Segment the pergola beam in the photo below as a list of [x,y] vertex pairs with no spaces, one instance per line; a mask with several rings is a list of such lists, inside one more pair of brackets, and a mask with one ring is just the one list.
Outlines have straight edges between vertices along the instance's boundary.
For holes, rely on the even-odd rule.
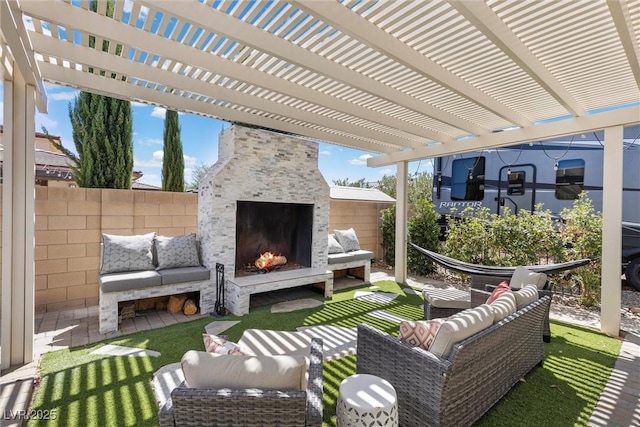
[[52,82],[67,85],[91,92],[132,101],[138,101],[142,100],[171,109],[213,117],[218,117],[225,112],[230,122],[245,123],[299,135],[315,140],[326,141],[333,141],[337,144],[352,147],[371,147],[360,140],[317,129],[309,128],[279,120],[196,100],[184,96],[178,97],[173,93],[160,91],[110,78],[74,70],[60,66],[44,63],[41,66],[44,75]]
[[412,161],[427,158],[431,158],[460,153],[484,150],[534,141],[573,135],[597,131],[612,126],[624,126],[640,124],[640,106],[636,106],[568,119],[540,125],[528,128],[509,131],[460,140],[453,144],[436,144],[413,150],[392,153],[367,159],[367,166],[376,167],[394,164],[400,161]]
[[2,33],[2,37],[11,50],[11,54],[17,67],[27,84],[36,87],[36,105],[41,113],[47,113],[47,98],[38,66],[34,56],[32,48],[28,45],[29,41],[26,29],[23,22],[20,7],[17,1],[12,1],[2,0],[0,3],[0,28]]
[[630,14],[627,4],[620,0],[607,0],[607,5],[611,14],[615,26],[622,45],[625,52],[632,72],[639,90],[640,88],[640,46],[634,33],[632,20]]
[[[342,32],[347,34],[419,74],[438,83],[442,86],[504,119],[521,127],[525,127],[532,124],[530,120],[504,105],[461,78],[448,71],[437,62],[433,61],[388,33],[335,0],[302,1],[295,0],[290,2],[300,9],[305,11]],[[473,132],[477,134],[488,133],[485,129],[484,132]]]
[[310,69],[325,76],[377,97],[396,104],[420,114],[431,117],[437,120],[473,134],[482,134],[490,131],[477,124],[447,112],[363,75],[347,67],[341,65],[237,19],[210,6],[189,0],[177,0],[170,2],[156,2],[145,0],[139,2],[153,9],[157,9],[208,30],[225,36],[233,40],[306,69]]
[[77,63],[122,75],[156,83],[180,90],[197,94],[220,101],[247,106],[263,111],[305,122],[314,123],[346,133],[360,136],[378,142],[380,146],[378,152],[391,152],[407,146],[409,142],[393,135],[381,133],[377,130],[351,124],[266,99],[247,93],[234,90],[221,85],[209,83],[200,79],[186,79],[180,74],[157,67],[151,67],[97,50],[35,33],[32,37],[36,50],[41,53],[55,56],[58,52],[65,51],[64,59]]
[[451,5],[490,40],[494,45],[498,47],[514,62],[574,116],[584,116],[586,112],[575,98],[541,62],[493,11],[484,1],[455,0],[451,1]]

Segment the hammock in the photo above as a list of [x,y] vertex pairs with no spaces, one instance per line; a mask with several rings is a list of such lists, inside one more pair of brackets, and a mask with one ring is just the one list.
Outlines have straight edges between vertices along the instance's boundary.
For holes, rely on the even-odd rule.
[[[450,270],[469,275],[491,276],[509,278],[513,275],[516,267],[508,267],[488,266],[468,263],[433,252],[418,246],[412,243],[410,243],[415,249],[434,262]],[[547,274],[551,274],[573,269],[590,263],[591,259],[583,259],[579,260],[554,264],[525,266],[526,269],[536,272],[541,272]]]

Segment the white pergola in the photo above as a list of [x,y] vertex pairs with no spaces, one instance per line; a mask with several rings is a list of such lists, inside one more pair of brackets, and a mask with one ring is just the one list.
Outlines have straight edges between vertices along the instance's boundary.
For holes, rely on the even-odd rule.
[[618,336],[620,324],[620,291],[622,170],[622,138],[624,126],[640,123],[640,0],[573,0],[544,2],[519,0],[408,1],[332,0],[254,1],[170,0],[115,0],[113,16],[108,16],[106,1],[99,1],[95,13],[87,0],[0,0],[0,69],[4,83],[4,156],[1,357],[2,367],[30,361],[32,352],[34,297],[34,108],[46,113],[47,104],[44,80],[88,91],[240,123],[245,123],[380,154],[368,160],[369,166],[398,165],[396,281],[406,281],[406,205],[407,163],[414,160],[599,130],[605,131],[603,263],[602,278],[602,331]]

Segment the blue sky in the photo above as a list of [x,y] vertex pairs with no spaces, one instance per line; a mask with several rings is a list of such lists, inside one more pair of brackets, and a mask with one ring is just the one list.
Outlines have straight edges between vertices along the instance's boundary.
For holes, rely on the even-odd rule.
[[[139,181],[148,184],[161,186],[161,175],[163,148],[163,130],[165,109],[138,103],[132,103],[133,120],[134,170],[142,171],[144,175]],[[190,181],[193,167],[201,163],[212,165],[216,162],[218,155],[218,136],[221,130],[231,125],[227,122],[185,113],[180,115],[181,137],[185,159],[185,183]],[[396,166],[373,168],[366,167],[366,159],[375,154],[320,142],[319,147],[319,169],[330,185],[336,180],[348,179],[352,182],[364,178],[368,181],[377,181],[384,175],[395,175]],[[64,147],[76,151],[72,138],[72,131],[67,108],[79,91],[70,88],[46,83],[48,98],[48,114],[37,113],[36,122],[36,131],[40,131],[44,125],[50,134],[61,136]],[[412,173],[432,170],[432,163],[428,160],[410,163],[408,170]],[[0,107],[0,117],[4,110]]]

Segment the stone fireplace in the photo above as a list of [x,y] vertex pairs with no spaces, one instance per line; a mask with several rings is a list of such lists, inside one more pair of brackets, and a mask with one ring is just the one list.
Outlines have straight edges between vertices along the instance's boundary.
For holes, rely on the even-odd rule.
[[[327,243],[329,208],[329,188],[318,168],[318,144],[295,137],[238,125],[234,125],[220,133],[218,161],[200,182],[199,195],[198,231],[201,242],[203,264],[213,270],[218,262],[225,266],[227,308],[234,314],[248,313],[248,299],[243,293],[253,293],[276,288],[259,285],[275,281],[283,283],[290,279],[302,283],[305,275],[315,276],[325,271],[327,264]],[[245,267],[267,251],[284,256],[298,272],[283,276],[277,271],[263,275],[271,278],[240,278]]]

